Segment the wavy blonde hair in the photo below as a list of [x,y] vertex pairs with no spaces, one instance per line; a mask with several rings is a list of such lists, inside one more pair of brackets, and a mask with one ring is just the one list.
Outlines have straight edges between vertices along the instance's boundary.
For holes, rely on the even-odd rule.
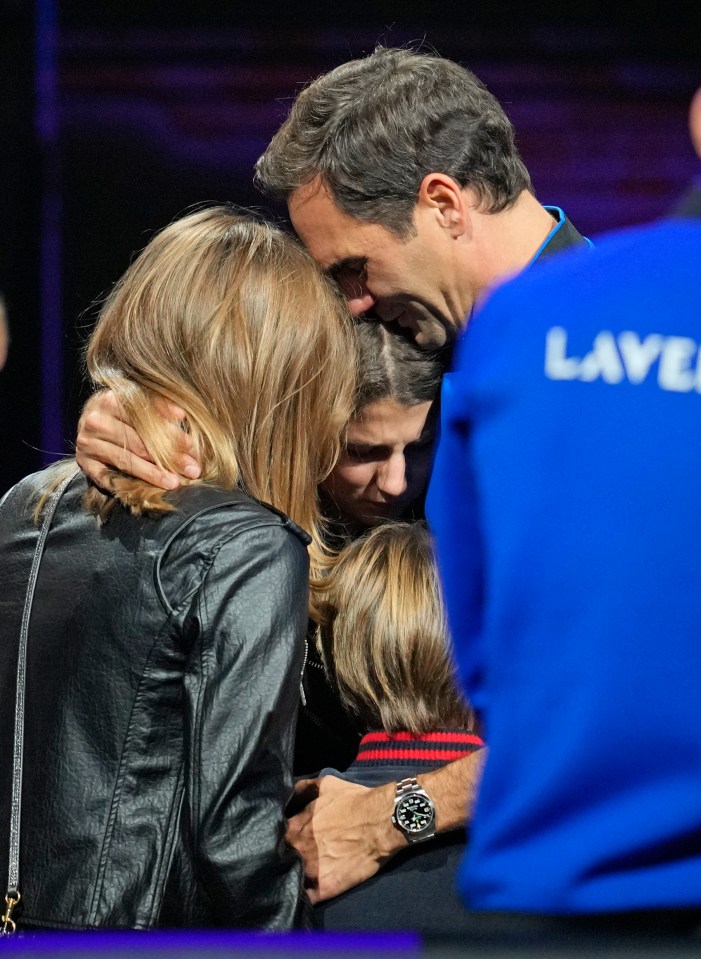
[[[86,352],[87,370],[94,384],[112,389],[159,468],[173,470],[174,441],[153,403],[158,397],[176,403],[187,412],[183,427],[193,436],[202,470],[198,482],[230,489],[241,487],[254,497],[280,509],[313,536],[312,561],[320,559],[320,515],[316,487],[328,475],[338,457],[341,435],[351,412],[355,383],[354,343],[351,318],[344,301],[300,245],[276,227],[220,205],[188,215],[165,228],[143,250],[107,297]],[[157,513],[173,509],[166,492],[114,471],[110,486],[115,498],[134,512]],[[94,488],[86,496],[86,507],[105,520],[114,499]]]
[[429,534],[422,524],[388,523],[377,527],[344,548],[319,590],[320,608],[319,642],[325,667],[337,686],[342,702],[369,729],[384,728],[386,732],[408,731],[418,734],[449,727],[473,729],[473,714],[456,688],[440,587]]

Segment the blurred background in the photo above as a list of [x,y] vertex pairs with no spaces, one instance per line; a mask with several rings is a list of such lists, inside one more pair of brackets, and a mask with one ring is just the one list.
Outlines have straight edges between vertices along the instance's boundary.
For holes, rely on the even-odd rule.
[[368,53],[378,42],[393,46],[419,42],[470,67],[500,99],[516,127],[519,145],[541,201],[561,205],[581,231],[590,235],[666,215],[700,169],[687,135],[687,103],[701,80],[701,14],[698,3],[579,0],[524,3],[513,0],[358,0],[351,4],[301,0],[200,0],[197,4],[143,0],[0,0],[0,287],[6,303],[11,339],[6,364],[0,375],[0,493],[22,475],[71,450],[79,410],[87,395],[80,356],[100,299],[154,232],[196,202],[230,200],[284,219],[284,210],[272,207],[252,188],[252,168],[302,84],[345,60]]

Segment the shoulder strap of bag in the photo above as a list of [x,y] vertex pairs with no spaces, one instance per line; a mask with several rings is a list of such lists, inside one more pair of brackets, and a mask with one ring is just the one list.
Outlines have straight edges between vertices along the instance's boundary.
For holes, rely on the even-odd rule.
[[27,646],[29,624],[34,593],[41,560],[49,531],[57,505],[66,488],[76,475],[75,471],[66,477],[51,495],[46,504],[41,528],[36,545],[30,572],[21,625],[17,669],[11,805],[10,816],[10,835],[7,891],[5,897],[6,910],[1,919],[0,935],[10,935],[16,931],[16,925],[12,918],[12,912],[21,899],[19,888],[19,861],[23,760]]

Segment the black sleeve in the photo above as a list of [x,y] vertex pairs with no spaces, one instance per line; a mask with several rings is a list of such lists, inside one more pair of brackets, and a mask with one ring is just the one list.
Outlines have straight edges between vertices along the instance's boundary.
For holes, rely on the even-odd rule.
[[308,602],[308,556],[300,539],[281,525],[273,523],[252,528],[229,539],[220,549],[203,582],[192,608],[199,634],[185,680],[186,794],[183,813],[190,817],[198,877],[217,924],[283,930],[299,923],[305,910],[302,895],[302,866],[296,854],[284,842],[284,810],[291,791],[292,740],[299,694]]

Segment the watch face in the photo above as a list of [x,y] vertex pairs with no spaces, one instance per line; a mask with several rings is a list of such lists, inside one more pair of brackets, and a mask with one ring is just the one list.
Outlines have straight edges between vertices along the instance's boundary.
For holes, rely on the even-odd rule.
[[417,833],[422,831],[430,825],[434,817],[434,813],[432,805],[427,799],[420,795],[412,794],[400,800],[396,808],[395,814],[398,825],[408,833]]

